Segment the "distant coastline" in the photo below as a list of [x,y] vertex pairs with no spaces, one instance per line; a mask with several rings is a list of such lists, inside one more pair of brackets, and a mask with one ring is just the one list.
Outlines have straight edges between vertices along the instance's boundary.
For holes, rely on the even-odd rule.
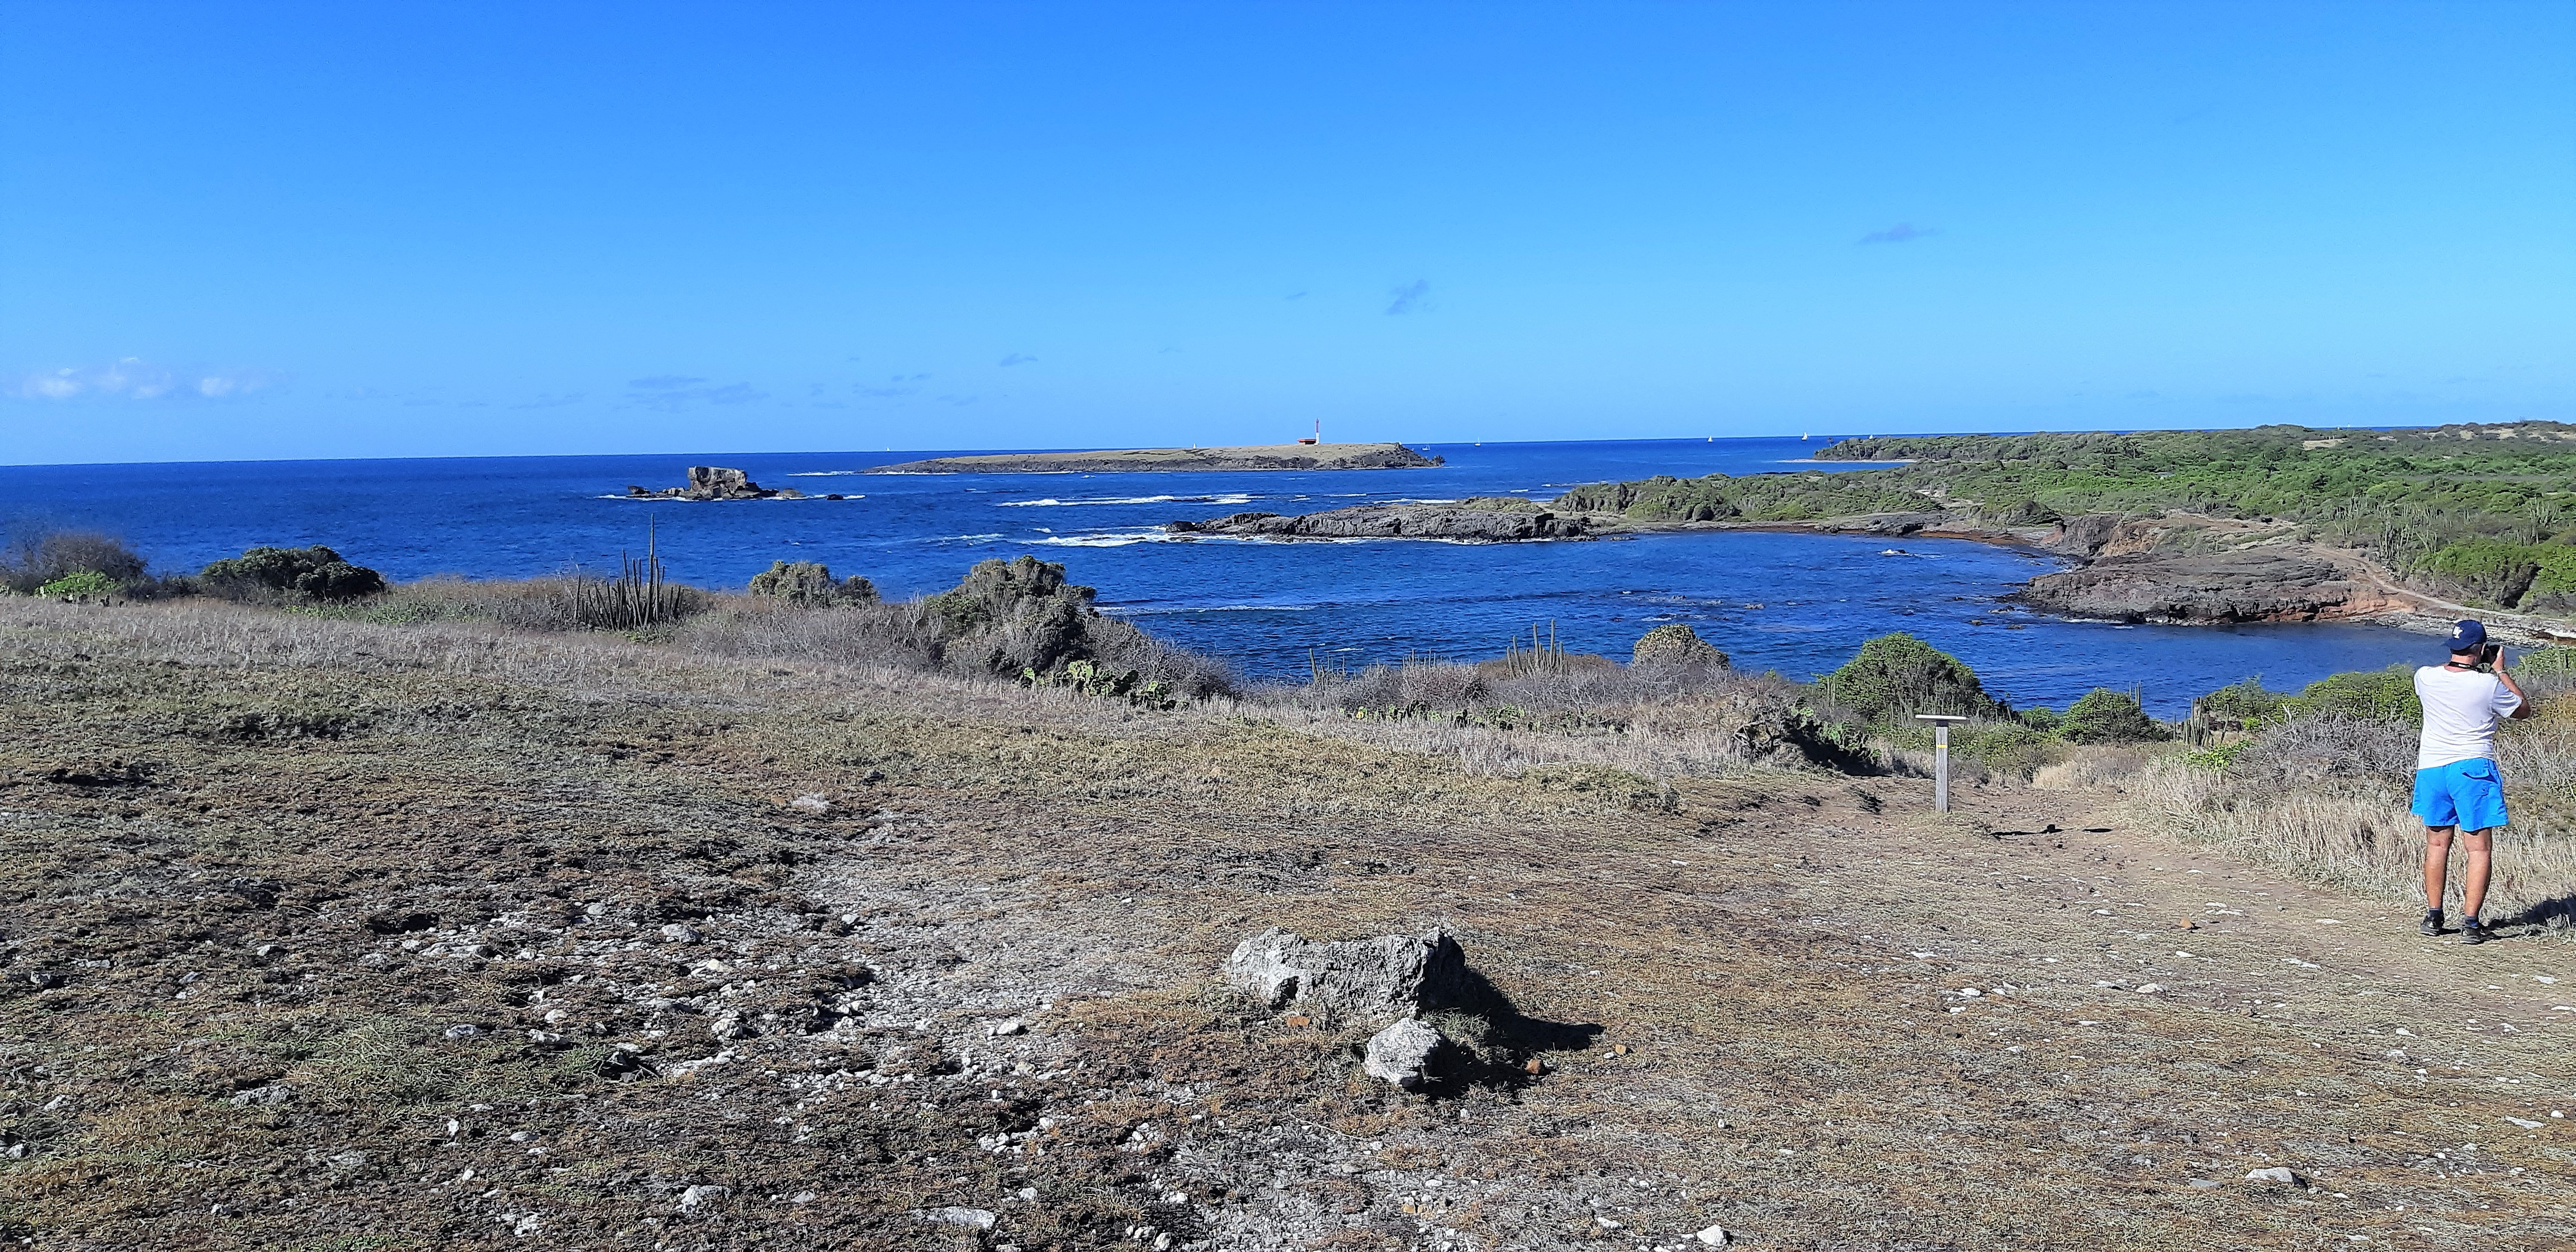
[[1120,449],[949,456],[868,468],[867,474],[925,474],[1278,471],[1425,468],[1446,464],[1443,457],[1426,455],[1397,442],[1348,444],[1295,444],[1239,447]]

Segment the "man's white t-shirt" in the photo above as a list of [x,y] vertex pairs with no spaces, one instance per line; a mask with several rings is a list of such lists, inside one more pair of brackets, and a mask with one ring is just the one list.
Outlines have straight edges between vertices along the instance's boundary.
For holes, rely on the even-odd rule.
[[2496,675],[2428,665],[2417,670],[2414,686],[2425,710],[2417,769],[2433,768],[2464,760],[2494,757],[2494,734],[2500,721],[2512,714],[2522,702]]

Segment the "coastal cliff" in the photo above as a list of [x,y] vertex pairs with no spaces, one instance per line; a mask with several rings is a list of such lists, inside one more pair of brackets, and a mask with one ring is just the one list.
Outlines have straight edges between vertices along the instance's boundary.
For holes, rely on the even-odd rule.
[[1421,468],[1445,464],[1444,458],[1426,455],[1396,442],[1355,444],[1297,444],[1239,447],[1136,449],[987,454],[934,458],[869,468],[864,473],[881,474],[1183,472],[1334,470]]

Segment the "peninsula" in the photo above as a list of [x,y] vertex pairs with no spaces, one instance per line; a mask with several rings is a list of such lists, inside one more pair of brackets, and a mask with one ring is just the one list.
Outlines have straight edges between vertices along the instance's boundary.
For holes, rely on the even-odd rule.
[[1396,442],[1337,444],[1294,444],[1242,447],[1131,449],[985,454],[943,457],[875,467],[862,472],[880,474],[1170,472],[1341,470],[1419,468],[1445,464],[1445,458],[1424,454]]
[[1846,439],[1815,454],[1820,461],[1897,462],[1884,468],[1656,478],[1579,486],[1549,501],[1497,499],[1355,507],[1295,517],[1250,514],[1171,524],[1176,533],[1279,539],[1370,537],[1515,542],[1687,530],[1766,529],[1970,539],[2048,551],[2072,566],[2038,578],[2013,598],[2053,612],[2133,622],[2250,622],[2514,613],[2500,623],[2532,637],[2563,638],[2576,600],[2576,531],[2564,523],[2559,502],[2576,494],[2576,425],[2528,422],[2385,431],[2272,426],[2249,430]]

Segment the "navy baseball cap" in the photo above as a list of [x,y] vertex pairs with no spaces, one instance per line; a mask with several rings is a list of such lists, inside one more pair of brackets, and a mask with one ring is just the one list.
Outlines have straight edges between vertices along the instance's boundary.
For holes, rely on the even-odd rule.
[[2465,619],[2456,622],[2451,632],[2451,650],[2455,653],[2463,653],[2476,650],[2484,646],[2487,641],[2487,631],[2480,621]]

